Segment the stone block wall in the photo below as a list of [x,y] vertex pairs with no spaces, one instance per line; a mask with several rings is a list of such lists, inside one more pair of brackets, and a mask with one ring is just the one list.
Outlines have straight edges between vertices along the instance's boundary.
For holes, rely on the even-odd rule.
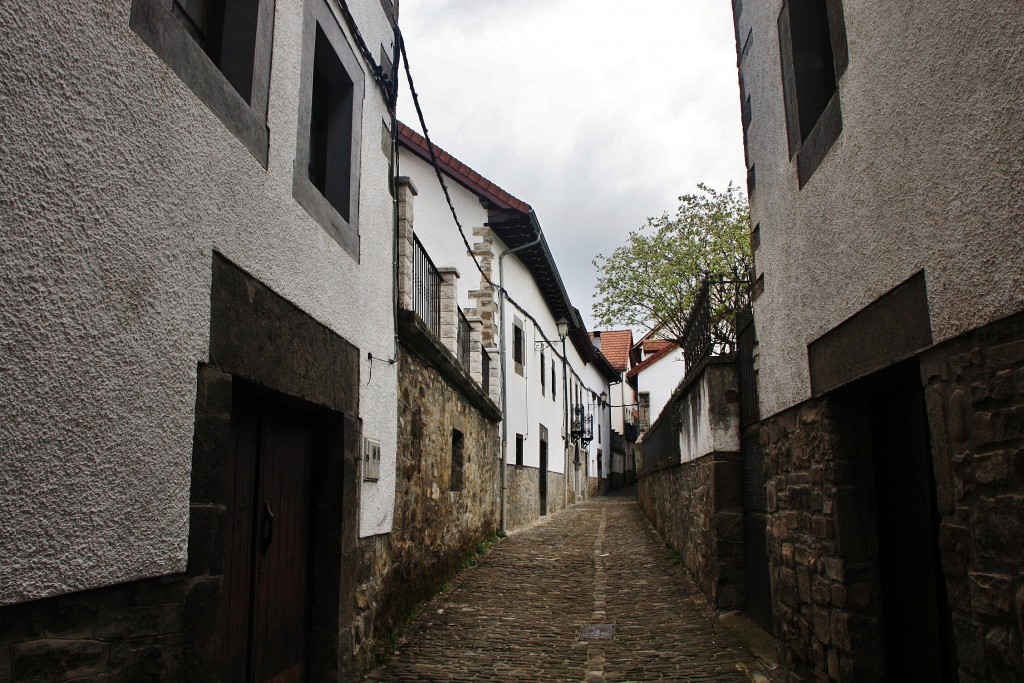
[[[920,378],[924,389],[936,501],[940,518],[937,541],[960,681],[1024,681],[1024,314],[1019,314],[943,344],[920,355]],[[765,458],[769,555],[776,632],[784,665],[793,680],[882,680],[885,676],[883,632],[869,414],[867,405],[850,393],[834,392],[762,421],[760,438]]]
[[[513,465],[506,465],[506,524],[509,531],[523,528],[540,519],[539,470],[533,467],[517,467]],[[547,472],[547,514],[550,515],[565,508],[566,478],[561,473]]]
[[781,662],[795,680],[883,680],[883,662],[878,581],[872,546],[876,526],[870,469],[864,465],[870,461],[867,418],[855,403],[829,398],[809,402],[762,422],[760,438],[765,460],[769,560],[775,629],[780,648]]
[[[499,523],[499,455],[500,439],[496,408],[484,412],[468,398],[466,386],[457,386],[431,361],[403,344],[399,354],[399,423],[394,523],[392,534],[360,539],[360,572],[357,580],[354,628],[356,659],[362,669],[376,661],[382,648],[389,645],[407,618],[459,571],[479,543],[497,530]],[[453,482],[453,429],[463,434],[462,483]]]
[[0,608],[0,682],[93,680],[133,682],[138,681],[179,681],[180,639],[183,600],[190,584],[176,578],[169,581],[153,579],[108,587]]
[[679,554],[680,560],[691,572],[697,584],[719,609],[740,609],[744,603],[743,535],[740,457],[738,453],[712,453],[693,461],[661,469],[641,477],[638,482],[639,503],[643,511],[671,548]]
[[1019,314],[923,353],[921,364],[941,518],[939,540],[942,568],[946,579],[961,680],[1024,681],[1024,314]]

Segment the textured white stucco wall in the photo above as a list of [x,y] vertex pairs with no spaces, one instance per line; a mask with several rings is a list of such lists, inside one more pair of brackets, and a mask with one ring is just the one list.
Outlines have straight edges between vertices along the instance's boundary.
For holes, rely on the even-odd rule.
[[[387,188],[388,162],[380,146],[381,120],[387,116],[385,104],[368,78],[364,98],[359,230],[364,247],[358,264],[292,199],[303,3],[299,0],[277,1],[268,121],[270,132],[269,168],[264,169],[177,76],[129,28],[130,2],[70,3],[51,1],[0,5],[0,131],[0,216],[4,237],[0,260],[0,449],[0,602],[13,602],[183,570],[186,563],[189,485],[197,364],[207,359],[212,251],[220,252],[361,350],[360,414],[365,435],[382,439],[382,480],[363,491],[361,533],[389,531],[393,506],[396,395],[394,367],[375,362],[371,379],[366,353],[387,359],[394,353],[392,311],[392,207]],[[370,42],[386,40],[387,24],[377,0],[353,3]]]
[[752,27],[752,47],[742,65],[753,106],[748,145],[758,181],[751,198],[752,219],[761,228],[761,245],[755,255],[759,274],[764,274],[765,292],[754,304],[760,344],[760,398],[764,418],[810,397],[806,345],[918,271],[925,269],[934,341],[938,343],[1024,308],[1024,57],[1024,13],[1016,2],[909,3],[843,2],[849,46],[849,67],[839,84],[843,132],[802,191],[788,155],[776,23],[782,0],[763,3],[745,2],[738,22],[742,42]]

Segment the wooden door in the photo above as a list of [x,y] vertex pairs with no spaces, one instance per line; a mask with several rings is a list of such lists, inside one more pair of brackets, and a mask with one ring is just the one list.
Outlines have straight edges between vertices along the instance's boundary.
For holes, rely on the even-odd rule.
[[547,513],[548,455],[547,440],[540,440],[539,480],[540,515],[544,517]]
[[236,438],[235,461],[229,480],[232,491],[229,535],[226,546],[224,593],[228,680],[282,683],[303,682],[306,678],[308,641],[310,553],[310,488],[312,476],[313,421],[306,413],[269,400],[239,395],[236,399],[232,417]]

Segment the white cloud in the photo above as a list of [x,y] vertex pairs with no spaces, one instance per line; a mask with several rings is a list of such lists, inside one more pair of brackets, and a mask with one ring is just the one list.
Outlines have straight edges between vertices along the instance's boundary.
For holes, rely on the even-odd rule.
[[[591,325],[590,310],[595,273],[590,261],[599,252],[608,253],[649,216],[675,210],[677,196],[694,190],[699,181],[718,187],[745,180],[734,40],[729,4],[718,0],[638,0],[628,6],[608,0],[407,0],[401,4],[400,22],[432,140],[508,191],[535,207],[573,303]],[[411,126],[419,127],[407,92],[400,103],[400,117]]]

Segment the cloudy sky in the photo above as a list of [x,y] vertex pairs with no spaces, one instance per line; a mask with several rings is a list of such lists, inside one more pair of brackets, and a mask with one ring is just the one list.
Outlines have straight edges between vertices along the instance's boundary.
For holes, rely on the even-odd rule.
[[[591,262],[598,253],[608,254],[651,216],[676,209],[678,195],[695,190],[698,181],[722,188],[731,180],[745,186],[735,50],[730,4],[724,0],[637,0],[626,4],[609,0],[402,0],[399,16],[416,85],[432,140],[489,179],[534,207],[573,303],[593,330],[591,306],[596,274]],[[403,75],[399,115],[406,124],[419,129]]]

